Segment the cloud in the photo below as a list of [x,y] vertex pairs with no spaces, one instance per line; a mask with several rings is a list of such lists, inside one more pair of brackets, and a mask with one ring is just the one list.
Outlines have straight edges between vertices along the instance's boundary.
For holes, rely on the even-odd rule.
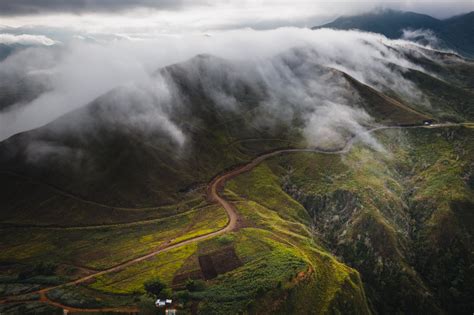
[[402,41],[392,41],[380,35],[351,31],[339,31],[324,29],[314,31],[296,28],[283,28],[270,31],[240,30],[213,32],[208,36],[189,34],[166,36],[138,41],[125,39],[106,43],[92,43],[78,40],[52,50],[33,49],[13,55],[0,64],[0,72],[6,68],[20,71],[27,76],[39,71],[47,74],[52,88],[30,102],[0,113],[0,139],[4,139],[14,134],[44,125],[69,112],[82,107],[115,88],[121,96],[110,102],[113,124],[122,123],[141,132],[150,133],[157,129],[162,130],[179,145],[186,143],[185,134],[176,123],[176,117],[170,117],[172,106],[185,106],[186,95],[180,95],[175,87],[177,83],[157,72],[161,68],[187,60],[199,54],[207,54],[217,57],[207,58],[203,56],[181,64],[188,78],[200,87],[210,100],[225,110],[241,110],[240,95],[235,93],[244,86],[261,87],[264,96],[258,100],[261,107],[271,115],[254,117],[254,123],[263,125],[275,123],[272,117],[291,122],[296,114],[304,114],[303,132],[308,138],[308,142],[314,145],[321,144],[324,137],[332,142],[339,142],[342,136],[362,129],[371,121],[365,113],[357,107],[357,97],[338,70],[342,71],[379,90],[390,89],[403,97],[417,99],[421,97],[416,87],[390,65],[394,64],[402,67],[423,70],[406,59],[399,51],[409,48],[416,50],[418,46]]
[[2,15],[19,15],[40,14],[56,12],[62,13],[66,12],[73,13],[98,12],[112,12],[128,10],[136,8],[174,9],[182,7],[186,1],[180,0],[66,0],[16,0],[14,1],[0,1],[0,11]]
[[435,48],[439,48],[440,46],[440,41],[432,30],[420,29],[413,30],[411,29],[405,29],[401,31],[403,31],[402,38],[403,39],[415,42],[424,45]]
[[58,42],[46,36],[42,35],[35,35],[23,34],[19,35],[7,34],[0,34],[0,44],[13,45],[11,44],[32,45],[39,45],[50,46],[58,43]]
[[214,30],[235,29],[246,27],[257,29],[272,29],[285,26],[310,27],[327,23],[342,15],[351,15],[363,13],[380,8],[410,11],[432,15],[438,18],[445,18],[474,10],[474,3],[470,1],[402,1],[379,0],[371,1],[325,1],[303,0],[288,1],[282,0],[229,0],[225,1],[213,0],[86,0],[20,0],[10,1],[0,1],[0,16],[2,16],[2,24],[16,27],[25,26],[43,26],[56,27],[60,30],[66,28],[71,28],[76,32],[92,34],[119,34],[133,36],[167,33],[178,33]]
[[[100,114],[101,123],[105,124],[107,128],[115,128],[118,130],[129,130],[146,138],[153,137],[157,132],[163,133],[179,147],[182,147],[186,143],[186,138],[183,132],[170,118],[167,112],[168,108],[173,101],[173,95],[168,83],[161,75],[155,74],[153,77],[143,81],[138,84],[132,83],[126,85],[108,95],[101,103],[102,108],[106,108],[104,113]],[[77,125],[81,128],[82,122]]]
[[[342,148],[345,144],[350,134],[362,134],[365,129],[362,125],[367,125],[373,122],[371,117],[364,111],[359,108],[352,108],[346,105],[339,104],[326,101],[322,105],[317,107],[309,116],[307,126],[304,131],[306,137],[309,141],[309,145],[321,148],[334,148],[335,145]],[[379,149],[382,147],[370,137],[364,137],[364,141]]]

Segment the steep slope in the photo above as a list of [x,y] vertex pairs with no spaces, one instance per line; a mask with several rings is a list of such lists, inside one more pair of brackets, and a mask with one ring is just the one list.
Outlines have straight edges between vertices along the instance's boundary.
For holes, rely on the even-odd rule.
[[[471,289],[474,280],[471,268],[472,260],[472,231],[469,227],[472,217],[471,211],[474,204],[472,183],[473,131],[467,128],[455,128],[444,130],[381,131],[379,139],[387,146],[388,153],[378,153],[358,145],[346,156],[338,158],[308,153],[298,153],[276,158],[257,168],[252,173],[236,179],[230,188],[242,198],[249,199],[280,214],[288,203],[283,203],[277,192],[280,187],[304,206],[311,218],[311,231],[322,244],[345,263],[359,271],[372,309],[376,313],[447,313],[454,314],[467,313],[472,306]],[[273,182],[267,179],[276,178]]]

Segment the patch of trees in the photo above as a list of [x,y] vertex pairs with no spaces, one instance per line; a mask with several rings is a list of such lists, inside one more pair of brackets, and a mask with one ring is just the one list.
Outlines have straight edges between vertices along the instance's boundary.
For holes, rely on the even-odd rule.
[[37,276],[51,276],[55,275],[55,270],[56,272],[57,265],[52,263],[41,262],[36,264],[33,267],[23,271],[18,275],[18,280],[23,280],[31,278]]
[[148,295],[153,297],[157,299],[160,298],[165,299],[163,298],[168,298],[172,295],[171,289],[167,287],[167,285],[160,279],[158,278],[154,278],[149,280],[144,283],[144,288]]

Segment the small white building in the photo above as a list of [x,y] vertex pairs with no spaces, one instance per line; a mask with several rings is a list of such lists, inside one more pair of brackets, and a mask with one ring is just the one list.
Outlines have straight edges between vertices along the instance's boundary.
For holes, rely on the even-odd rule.
[[159,299],[155,302],[155,306],[158,307],[162,307],[166,305],[165,301]]
[[157,299],[155,303],[155,306],[158,307],[163,307],[167,305],[171,305],[172,303],[172,299]]

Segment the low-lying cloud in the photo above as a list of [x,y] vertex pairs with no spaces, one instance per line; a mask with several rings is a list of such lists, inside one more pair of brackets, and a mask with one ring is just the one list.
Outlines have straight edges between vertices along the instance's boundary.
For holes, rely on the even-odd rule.
[[[351,31],[338,31],[326,29],[313,30],[294,28],[284,28],[270,31],[257,31],[248,29],[218,32],[206,35],[176,35],[144,40],[119,40],[100,44],[77,40],[56,49],[42,50],[31,48],[11,56],[0,63],[0,72],[18,72],[25,76],[33,76],[38,73],[45,74],[53,87],[29,103],[10,107],[2,112],[0,106],[0,139],[47,124],[62,115],[84,106],[105,93],[119,86],[147,86],[143,102],[145,110],[133,111],[116,119],[141,128],[154,128],[161,125],[179,145],[185,144],[185,134],[168,118],[166,107],[180,102],[171,100],[181,97],[169,89],[173,82],[168,82],[156,70],[172,64],[185,61],[199,54],[210,54],[233,66],[229,68],[218,64],[207,64],[216,76],[200,77],[200,73],[196,71],[197,79],[202,80],[204,90],[217,105],[238,111],[239,101],[228,88],[241,81],[256,85],[263,84],[266,88],[266,98],[261,103],[275,113],[282,112],[281,116],[291,117],[291,113],[296,109],[306,113],[304,134],[312,145],[326,144],[327,140],[338,143],[344,133],[357,133],[370,123],[370,117],[356,106],[357,96],[348,87],[339,70],[366,84],[380,90],[390,89],[405,98],[422,102],[423,97],[414,84],[404,79],[399,70],[394,70],[392,65],[423,70],[403,57],[399,52],[407,46],[416,51],[417,47],[403,41],[392,41],[380,35]],[[222,77],[226,80],[226,88],[222,88]],[[328,72],[320,69],[335,69]],[[31,60],[32,54],[37,60]]]
[[42,35],[36,35],[24,34],[18,35],[8,34],[4,34],[0,34],[0,44],[11,45],[17,44],[24,45],[39,45],[50,46],[56,44],[58,42],[46,36]]
[[432,30],[420,29],[404,29],[402,35],[402,39],[411,41],[416,42],[429,47],[435,48],[439,48],[441,43],[440,42],[436,35]]

